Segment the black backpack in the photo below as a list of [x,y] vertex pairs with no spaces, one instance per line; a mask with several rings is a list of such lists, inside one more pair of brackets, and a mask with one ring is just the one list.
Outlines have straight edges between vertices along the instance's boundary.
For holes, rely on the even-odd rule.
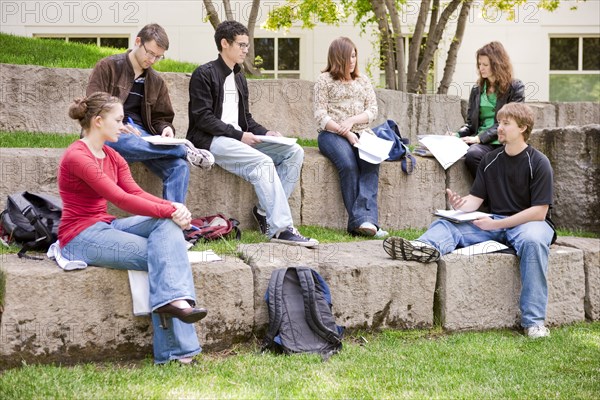
[[19,258],[36,258],[25,255],[28,250],[46,251],[52,243],[57,240],[58,227],[62,212],[62,202],[60,198],[51,195],[38,193],[31,193],[26,191],[13,194],[8,196],[6,209],[0,214],[0,218],[2,229],[8,237],[9,242],[15,241],[24,244],[18,254]]
[[331,295],[328,285],[316,271],[306,267],[291,267],[273,271],[265,297],[268,306],[269,318],[269,327],[262,348],[263,352],[268,349],[288,354],[295,353],[318,353],[325,360],[342,349],[343,327],[336,325],[332,310]]

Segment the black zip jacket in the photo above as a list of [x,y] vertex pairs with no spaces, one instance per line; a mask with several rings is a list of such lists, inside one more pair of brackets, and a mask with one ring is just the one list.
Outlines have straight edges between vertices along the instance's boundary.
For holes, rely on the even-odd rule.
[[220,120],[223,111],[224,89],[224,81],[231,71],[220,55],[217,59],[200,66],[193,72],[189,86],[189,99],[188,110],[189,123],[187,138],[198,148],[209,149],[212,142],[213,136],[225,136],[241,140],[243,132],[250,132],[257,135],[264,135],[268,130],[253,119],[249,109],[248,99],[249,95],[247,81],[241,70],[240,66],[236,64],[233,70],[240,101],[239,106],[238,124],[244,131],[240,131]]
[[[495,141],[498,137],[497,133],[498,123],[496,116],[497,112],[506,104],[512,102],[525,102],[525,86],[521,80],[516,79],[511,82],[508,92],[502,96],[498,96],[496,104],[494,119],[494,125],[479,135],[480,140],[483,144]],[[459,137],[472,136],[476,135],[480,125],[479,121],[481,92],[479,86],[475,85],[472,89],[470,93],[466,124],[458,130]]]

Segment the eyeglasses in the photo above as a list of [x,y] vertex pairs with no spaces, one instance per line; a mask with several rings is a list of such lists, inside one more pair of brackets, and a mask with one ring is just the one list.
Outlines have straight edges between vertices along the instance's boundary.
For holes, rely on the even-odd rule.
[[249,43],[237,42],[238,41],[234,42],[241,48],[239,49],[245,50],[250,48],[250,44]]
[[151,51],[150,51],[146,48],[144,43],[142,43],[142,47],[143,47],[146,53],[146,58],[154,60],[159,61],[165,58],[164,55],[158,55]]

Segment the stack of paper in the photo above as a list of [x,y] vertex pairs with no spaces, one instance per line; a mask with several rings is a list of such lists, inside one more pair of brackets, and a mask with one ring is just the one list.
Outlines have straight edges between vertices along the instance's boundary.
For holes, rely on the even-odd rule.
[[257,137],[263,142],[268,143],[272,143],[288,145],[292,145],[296,143],[297,142],[297,138],[284,137],[278,136],[271,136],[261,135]]
[[394,142],[382,139],[372,134],[365,133],[361,135],[358,143],[354,144],[355,147],[359,149],[359,157],[365,161],[374,164],[379,164],[386,160],[388,157]]
[[469,146],[459,138],[455,136],[441,135],[424,135],[419,137],[419,142],[423,144],[440,163],[444,169],[448,168],[464,155],[467,151]]
[[181,138],[165,137],[158,135],[154,135],[152,136],[142,136],[142,140],[143,139],[152,144],[157,145],[173,145],[188,144],[188,142],[191,147],[193,145],[187,139]]

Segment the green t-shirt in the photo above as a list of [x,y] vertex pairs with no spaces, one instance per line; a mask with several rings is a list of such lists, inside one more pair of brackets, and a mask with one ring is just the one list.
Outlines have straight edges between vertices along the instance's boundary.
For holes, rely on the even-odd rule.
[[[480,100],[480,104],[479,117],[480,125],[478,130],[478,134],[482,133],[494,125],[495,111],[497,99],[496,93],[493,93],[487,96],[487,89],[485,84],[483,90],[481,93]],[[490,142],[490,144],[499,144],[498,140],[494,140],[496,141]]]

